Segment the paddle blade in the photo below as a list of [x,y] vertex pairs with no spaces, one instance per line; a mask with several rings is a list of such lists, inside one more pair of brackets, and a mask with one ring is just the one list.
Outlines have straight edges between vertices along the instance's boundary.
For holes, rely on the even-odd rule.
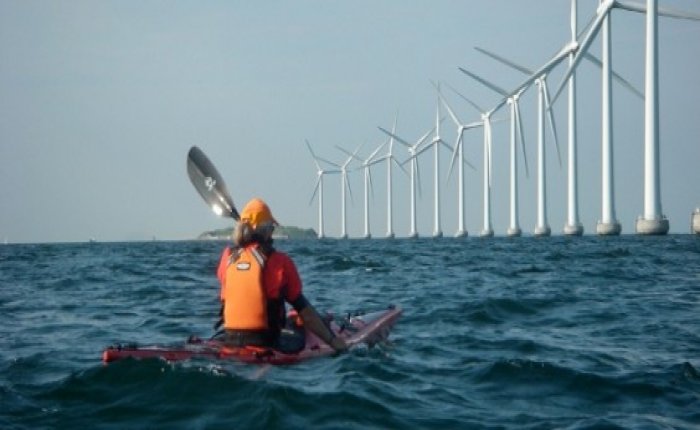
[[194,145],[189,151],[187,161],[187,173],[194,187],[205,201],[217,215],[231,218],[238,221],[240,216],[222,178],[217,170],[201,149]]

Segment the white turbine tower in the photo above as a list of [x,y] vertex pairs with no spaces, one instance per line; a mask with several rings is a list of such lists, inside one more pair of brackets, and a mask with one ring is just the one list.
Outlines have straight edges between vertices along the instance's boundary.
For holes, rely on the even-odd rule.
[[345,161],[340,167],[341,179],[341,239],[346,239],[348,238],[346,222],[346,191],[346,186],[352,200],[352,193],[349,182],[347,177],[348,171],[348,166],[353,159],[360,148],[359,146]]
[[[448,87],[478,111],[481,115],[481,122],[484,132],[484,157],[483,161],[484,165],[483,194],[483,227],[479,237],[491,237],[494,233],[491,218],[491,187],[492,165],[492,135],[491,118],[492,114],[504,104],[505,100],[501,101],[498,105],[490,110],[486,110],[480,107],[475,103],[451,87]],[[456,151],[453,155],[453,159],[456,157]]]
[[[579,236],[583,235],[584,229],[579,217],[578,202],[577,148],[576,95],[576,84],[575,73],[573,73],[568,82],[568,130],[567,185],[567,220],[563,230],[564,234],[570,236]],[[571,32],[571,44],[577,44],[577,0],[571,0],[570,22]],[[573,64],[575,53],[573,50],[569,54],[569,65]]]
[[451,174],[456,158],[460,159],[458,166],[458,228],[455,237],[464,237],[468,235],[465,225],[464,176],[464,164],[468,165],[475,170],[474,166],[467,162],[464,158],[463,139],[463,135],[466,130],[484,126],[482,121],[467,124],[463,123],[457,116],[454,111],[439,91],[438,89],[439,98],[448,111],[449,114],[457,128],[457,135],[449,170],[448,173],[448,179]]
[[[367,239],[371,238],[370,226],[369,197],[370,189],[373,189],[371,174],[371,166],[383,160],[381,159],[374,159],[379,150],[388,143],[385,142],[380,145],[371,153],[369,157],[363,160],[356,156],[354,158],[362,163],[360,168],[364,170],[364,238]],[[352,156],[353,155],[341,147],[337,147],[342,151],[348,155]]]
[[[568,200],[567,223],[564,229],[564,233],[570,235],[579,235],[583,234],[583,228],[578,220],[577,193],[576,133],[575,88],[573,73],[569,79],[569,110],[568,115],[569,119],[568,142],[569,153],[568,162]],[[522,91],[535,80],[539,79],[541,75],[546,74],[568,56],[571,64],[572,57],[577,51],[579,46],[576,40],[576,1],[572,0],[572,13],[571,20],[572,40],[568,43],[540,69],[533,72],[506,59],[481,48],[475,48],[488,56],[517,70],[530,75],[518,88]],[[611,70],[611,76],[636,95],[643,98],[641,93],[622,77]],[[600,68],[604,69],[603,63],[592,55],[585,53],[584,57]],[[561,92],[558,92],[549,104],[548,111]]]
[[[557,92],[555,98],[559,95],[568,78],[575,70],[601,28],[603,28],[603,69],[603,127],[611,122],[612,100],[609,82],[610,74],[609,68],[610,62],[610,22],[609,15],[614,7],[647,14],[646,63],[645,116],[645,211],[644,216],[637,220],[636,231],[641,234],[667,234],[669,226],[668,221],[661,212],[659,167],[658,156],[658,53],[657,19],[658,15],[684,19],[700,20],[700,15],[663,8],[659,8],[656,0],[647,0],[647,7],[618,0],[602,0],[598,8],[595,19],[587,34],[581,41],[579,50],[571,63]],[[612,199],[612,153],[608,146],[611,133],[610,129],[604,129],[602,138],[604,150],[603,163],[604,189],[603,218],[599,224],[599,234],[606,234],[610,228],[614,228],[614,209],[609,199]]]
[[441,144],[448,149],[451,153],[454,149],[441,138],[440,131],[440,125],[443,120],[440,109],[441,100],[440,83],[434,84],[437,92],[437,97],[435,134],[433,138],[426,148],[433,147],[434,149],[434,224],[433,237],[435,238],[444,236],[441,228],[440,199],[440,179],[439,175],[440,165],[439,148]]
[[319,163],[320,162],[326,163],[339,168],[338,165],[329,161],[316,156],[307,139],[306,144],[314,160],[317,170],[317,178],[313,193],[309,203],[310,205],[318,192],[318,201],[319,205],[318,212],[319,216],[318,227],[318,238],[321,239],[325,238],[324,226],[323,203],[323,176],[327,174],[333,174],[340,173],[340,170],[329,170],[323,169]]
[[[393,155],[393,138],[390,138],[388,154],[384,157],[387,163],[387,229],[386,238],[394,238],[395,234],[393,228],[393,203],[392,180],[392,163],[396,162],[398,165],[398,162]],[[395,133],[398,113],[397,113],[393,121],[392,132]]]
[[[546,187],[546,162],[545,139],[545,113],[548,114],[550,129],[552,133],[560,165],[561,165],[561,160],[553,114],[550,108],[550,99],[546,81],[547,73],[560,61],[565,57],[562,50],[556,57],[558,61],[550,60],[547,65],[534,72],[501,57],[498,57],[482,49],[476,48],[480,51],[498,60],[503,62],[511,67],[524,73],[530,75],[527,82],[534,81],[538,88],[537,153],[537,223],[534,232],[534,236],[547,236],[551,235],[551,229],[548,224],[547,220]],[[519,89],[524,87],[522,84]]]
[[416,186],[420,179],[417,156],[428,146],[419,151],[419,148],[436,128],[432,129],[423,135],[416,143],[412,144],[391,132],[379,126],[380,130],[396,141],[407,147],[409,154],[409,158],[403,163],[411,161],[410,180],[410,199],[411,209],[410,230],[409,237],[414,238],[418,237],[417,227],[416,206]]
[[[392,162],[398,165],[405,173],[405,169],[401,165],[393,154],[393,137],[390,137],[389,142],[389,148],[388,153],[378,159],[379,160],[386,160],[387,166],[387,229],[386,238],[394,238],[395,234],[393,228],[393,203],[392,180]],[[396,115],[394,121],[392,128],[392,134],[395,134],[397,118]]]
[[518,199],[517,176],[517,137],[520,140],[524,163],[527,174],[529,177],[527,161],[524,144],[524,138],[520,114],[519,101],[520,97],[527,87],[520,88],[516,93],[512,94],[483,78],[460,67],[461,71],[481,83],[485,86],[505,97],[510,108],[511,127],[510,134],[510,223],[506,234],[511,237],[520,236],[522,232],[519,226],[518,217]]

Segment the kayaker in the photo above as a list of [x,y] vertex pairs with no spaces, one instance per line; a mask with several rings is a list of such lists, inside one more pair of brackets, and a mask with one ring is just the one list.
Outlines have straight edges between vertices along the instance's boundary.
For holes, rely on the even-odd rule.
[[296,352],[304,348],[303,330],[293,330],[286,315],[285,302],[289,303],[302,319],[305,326],[339,353],[347,349],[345,341],[341,337],[336,337],[302,293],[302,283],[295,264],[289,256],[273,247],[272,234],[277,223],[266,203],[257,197],[247,203],[240,214],[240,220],[234,228],[233,237],[234,247],[227,247],[223,251],[217,272],[221,285],[222,312],[225,342],[230,345],[239,346],[251,345],[272,347],[284,352]]

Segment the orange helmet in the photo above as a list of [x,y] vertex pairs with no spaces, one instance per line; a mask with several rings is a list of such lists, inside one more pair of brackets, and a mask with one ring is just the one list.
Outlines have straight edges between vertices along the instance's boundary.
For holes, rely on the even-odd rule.
[[254,228],[269,223],[279,225],[279,224],[272,215],[268,205],[261,199],[257,198],[253,198],[245,205],[240,215],[240,221],[248,223]]

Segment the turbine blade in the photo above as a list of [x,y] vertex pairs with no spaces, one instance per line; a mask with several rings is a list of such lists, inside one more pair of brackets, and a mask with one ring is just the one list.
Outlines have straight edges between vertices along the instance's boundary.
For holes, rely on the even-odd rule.
[[515,63],[507,59],[496,54],[479,47],[475,47],[476,50],[502,63],[523,73],[529,75],[531,75],[535,72],[525,67]]
[[309,139],[305,139],[306,145],[309,151],[312,156],[314,163],[316,166],[318,170],[322,170],[317,160],[317,158],[312,149],[308,140]]
[[430,144],[424,146],[417,151],[415,152],[414,156],[416,156],[416,157],[421,154],[430,149],[433,145],[433,144],[437,144],[438,142],[437,140],[433,140]]
[[468,103],[473,107],[480,113],[484,113],[486,109],[483,109],[478,105],[474,102],[463,95],[453,87],[450,85],[446,83],[446,84],[450,90],[451,90]]
[[367,177],[369,185],[371,196],[373,200],[374,198],[373,183],[371,173],[371,169],[368,167],[366,167]]
[[[335,147],[341,151],[349,157],[348,161],[349,160],[352,160],[353,157],[359,161],[363,161],[358,157],[357,157],[351,153],[347,150],[338,145],[335,145]],[[346,162],[344,162],[343,166],[347,166],[348,162],[346,159]]]
[[508,97],[509,95],[507,91],[483,78],[459,66],[459,70],[471,77],[490,89],[496,92],[505,97]]
[[451,174],[454,167],[455,161],[457,157],[459,151],[459,147],[461,144],[463,129],[460,127],[459,131],[457,135],[456,141],[451,159],[450,164],[450,166],[448,170],[447,181],[451,178]]
[[441,139],[439,139],[437,144],[440,145],[442,145],[450,151],[453,151],[453,147],[448,144],[448,143]]
[[[635,87],[628,81],[620,75],[613,71],[612,72],[613,78],[623,86],[629,90],[643,100],[644,100],[644,94],[639,90]],[[586,59],[597,66],[602,69],[602,63],[600,59],[589,53],[585,53],[584,56]]]
[[347,167],[352,160],[355,159],[359,161],[362,161],[362,159],[358,157],[357,156],[358,151],[363,147],[366,142],[364,142],[357,147],[353,153],[349,154],[349,156],[345,163],[344,162],[343,167]]
[[389,154],[383,156],[369,162],[368,162],[366,166],[368,167],[378,163],[382,162],[391,156],[387,155]]
[[359,159],[357,160],[361,160],[356,156],[359,151],[366,143],[366,141],[358,145],[358,146],[352,154],[353,157]]
[[349,180],[348,180],[347,176],[347,172],[344,172],[343,177],[344,183],[347,188],[348,189],[352,205],[353,204],[354,204],[353,194],[352,191]]
[[[700,20],[700,15],[696,14],[697,13],[683,11],[663,6],[658,6],[658,14],[661,16],[679,19]],[[614,3],[614,7],[620,8],[626,10],[635,12],[646,13],[647,9],[645,4],[633,3],[622,0],[616,0]]]
[[322,178],[322,174],[318,174],[313,193],[309,201],[309,207],[313,202],[314,198],[315,198],[319,188],[320,183]]
[[551,131],[553,135],[555,145],[557,153],[558,161],[561,169],[562,164],[560,150],[558,143],[558,139],[557,135],[556,126],[554,120],[554,116],[551,108],[549,92],[546,81],[542,80],[543,88],[542,90],[544,95],[545,107],[548,117]]
[[447,109],[450,116],[455,124],[459,127],[461,123],[461,122],[456,115],[449,104],[447,102],[445,98],[440,95],[439,97],[443,104]]
[[335,147],[350,157],[351,153],[342,147],[338,145],[334,145]]
[[477,171],[476,167],[472,164],[465,158],[463,158],[462,162],[469,167],[474,171]]
[[464,129],[467,130],[475,128],[482,127],[483,125],[483,121],[477,121],[463,126]]
[[[397,112],[395,115],[395,116],[392,128],[392,136],[396,133],[397,120],[398,116],[398,110]],[[390,137],[389,144],[389,153],[391,156],[393,149],[393,142],[394,138],[395,137]]]
[[526,175],[529,179],[529,171],[526,152],[525,149],[525,143],[523,129],[522,121],[520,113],[519,105],[516,101],[515,116],[516,114],[516,125],[518,132],[520,142],[523,155],[524,164]]
[[576,42],[571,42],[566,45],[546,63],[533,73],[519,85],[515,91],[510,95],[521,95],[523,92],[544,75],[548,73],[562,61],[569,56],[570,53],[576,50],[578,46]]
[[379,129],[380,130],[386,134],[391,138],[394,139],[403,145],[410,148],[412,145],[408,142],[400,137],[389,131],[380,126]]
[[700,21],[700,14],[678,10],[664,6],[658,6],[658,14],[661,16],[679,19],[684,19],[691,20]]
[[409,172],[403,167],[402,163],[398,163],[400,162],[394,157],[392,157],[392,161],[394,161],[401,170],[408,176],[409,176]]
[[371,161],[374,158],[381,148],[382,148],[388,143],[385,141],[374,150],[370,155],[364,162],[367,163]]
[[309,142],[308,139],[305,139],[305,142],[307,147],[313,158],[316,158],[316,156],[313,151]]
[[419,147],[434,131],[435,133],[436,127],[432,127],[429,131],[424,134],[416,143],[412,146],[414,149]]
[[335,163],[330,161],[323,158],[317,157],[317,161],[318,160],[333,166],[337,168],[341,168],[341,166]]
[[574,57],[573,61],[565,73],[563,78],[554,96],[551,100],[552,104],[556,101],[568,82],[569,78],[573,72],[578,66],[583,57],[581,54],[587,52],[596,35],[597,35],[607,14],[612,6],[613,1],[602,11],[598,13],[595,20],[592,25],[590,30],[579,45],[577,53]]

